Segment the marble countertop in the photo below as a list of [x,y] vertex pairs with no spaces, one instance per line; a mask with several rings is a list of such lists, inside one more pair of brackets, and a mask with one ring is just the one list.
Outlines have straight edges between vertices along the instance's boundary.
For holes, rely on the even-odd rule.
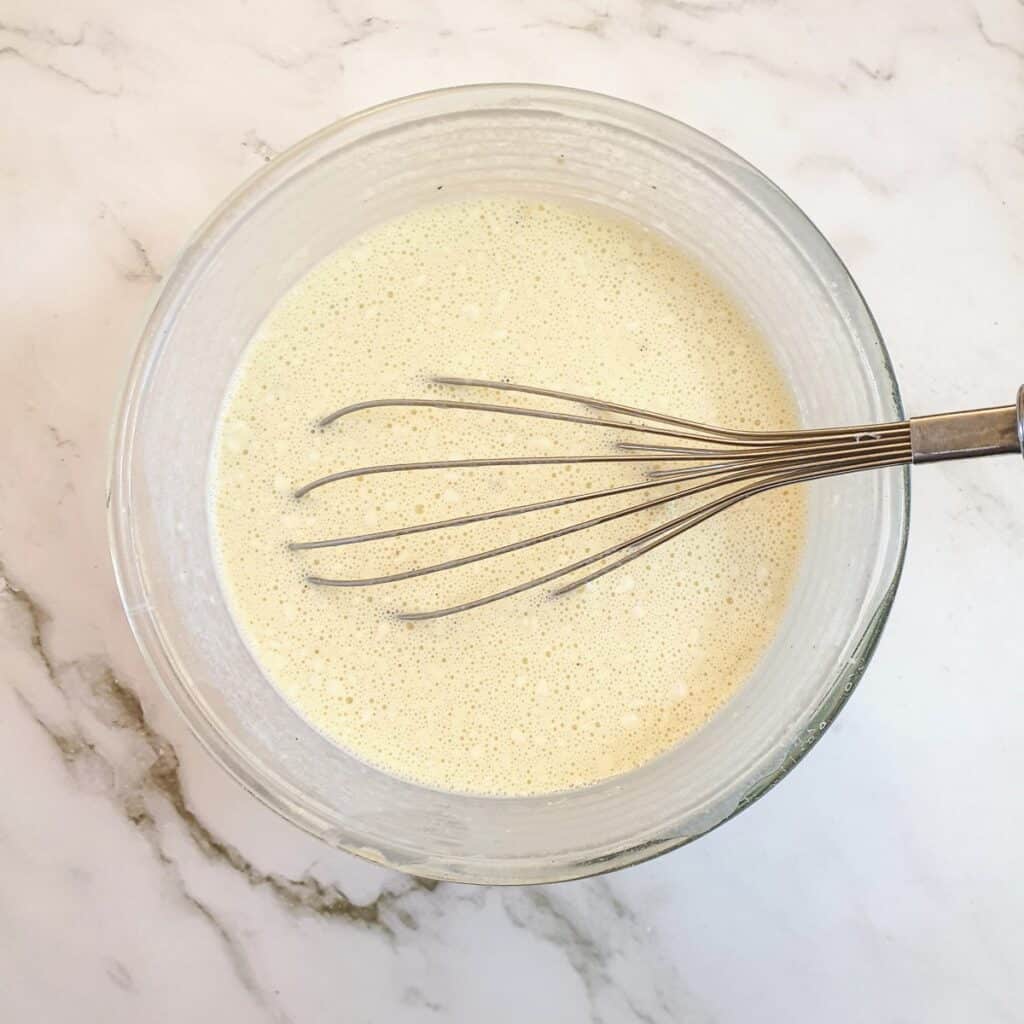
[[910,549],[902,589],[873,664],[836,725],[789,780],[735,821],[686,849],[611,877],[527,890],[424,885],[329,849],[284,823],[240,790],[206,755],[144,671],[119,606],[109,565],[104,516],[105,447],[112,406],[147,304],[187,234],[230,189],[285,147],[341,115],[400,94],[466,81],[543,80],[601,90],[654,106],[714,135],[759,165],[802,205],[848,261],[887,337],[910,410],[925,412],[1008,402],[1024,375],[1024,7],[1009,0],[824,3],[819,0],[497,0],[299,0],[286,4],[240,0],[0,0],[0,913],[0,1019],[9,1022],[507,1022],[1019,1021],[1024,1013],[1024,831],[1018,782],[1024,772],[1020,591],[1024,572],[1024,467],[1006,459],[917,469]]

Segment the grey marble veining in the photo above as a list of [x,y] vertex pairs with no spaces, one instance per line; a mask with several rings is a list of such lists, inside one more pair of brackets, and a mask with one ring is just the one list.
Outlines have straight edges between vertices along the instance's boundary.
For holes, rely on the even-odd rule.
[[103,492],[109,416],[146,307],[187,234],[231,188],[286,147],[334,118],[396,95],[464,81],[543,80],[607,91],[659,108],[712,134],[760,165],[804,207],[846,258],[881,324],[913,412],[1006,402],[1024,375],[1024,7],[1011,1],[824,4],[808,0],[506,0],[486,5],[457,0],[299,0],[295,4],[0,0],[0,873],[0,1017],[5,1021],[487,1022],[1012,1021],[1021,1019],[1024,891],[1017,878],[1024,838],[1016,782],[1024,769],[1018,591],[1024,562],[1024,469],[1005,460],[916,471],[912,537],[904,584],[874,663],[833,730],[786,783],[725,828],[670,856],[607,878],[538,889],[478,889],[409,879],[328,849],[274,817],[215,767],[147,677],[118,606],[107,555]]

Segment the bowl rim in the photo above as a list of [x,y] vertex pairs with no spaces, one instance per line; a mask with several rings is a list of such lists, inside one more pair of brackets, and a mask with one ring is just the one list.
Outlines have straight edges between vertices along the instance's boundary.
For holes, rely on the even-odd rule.
[[[133,521],[131,469],[135,430],[145,385],[169,315],[188,293],[191,278],[205,255],[210,236],[222,237],[254,191],[265,189],[319,144],[385,112],[452,95],[478,93],[495,96],[599,102],[643,118],[665,123],[711,145],[776,192],[802,229],[820,244],[845,276],[879,349],[883,381],[899,418],[906,418],[892,359],[873,315],[850,271],[826,237],[784,190],[732,149],[706,133],[652,107],[590,90],[531,82],[478,82],[422,91],[379,103],[339,119],[296,142],[233,189],[189,235],[152,297],[117,400],[108,440],[106,502],[108,539],[116,587],[133,636],[149,673],[186,721],[193,735],[224,771],[264,805],[309,834],[360,857],[399,870],[401,866],[338,836],[307,808],[300,809],[265,780],[183,683],[181,671],[148,595],[143,563],[138,554]],[[902,575],[908,539],[911,490],[909,466],[897,470],[901,499],[893,570],[853,648],[846,670],[838,674],[825,701],[815,711],[816,728],[792,742],[778,765],[722,819],[696,832],[623,847],[613,857],[550,865],[551,874],[526,880],[525,885],[563,881],[603,874],[643,862],[684,845],[720,827],[777,785],[809,752],[842,710],[868,665],[884,629]],[[494,864],[472,879],[432,862],[430,869],[417,872],[438,880],[508,885],[525,883]]]

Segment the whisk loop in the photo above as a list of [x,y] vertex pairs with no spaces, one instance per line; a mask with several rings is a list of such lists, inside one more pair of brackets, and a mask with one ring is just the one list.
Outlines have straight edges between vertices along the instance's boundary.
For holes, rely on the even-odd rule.
[[482,402],[447,399],[380,399],[348,405],[322,418],[321,429],[358,412],[379,408],[417,407],[525,417],[671,439],[678,443],[623,441],[616,445],[619,454],[457,459],[375,465],[331,473],[305,484],[294,493],[297,499],[332,483],[371,475],[417,471],[592,464],[656,464],[643,481],[445,519],[355,535],[290,543],[291,551],[305,551],[344,546],[457,527],[676,485],[679,489],[619,509],[483,551],[392,574],[352,579],[307,576],[311,584],[336,587],[364,587],[403,581],[446,571],[533,547],[708,492],[731,488],[686,512],[578,560],[499,591],[445,608],[399,614],[405,622],[433,619],[466,611],[580,574],[553,589],[552,596],[568,593],[633,561],[740,502],[764,492],[830,476],[943,459],[1024,451],[1024,387],[1018,392],[1017,405],[845,428],[754,432],[723,428],[622,404],[534,386],[457,377],[435,377],[432,382],[446,386],[515,393],[581,405],[599,416]]

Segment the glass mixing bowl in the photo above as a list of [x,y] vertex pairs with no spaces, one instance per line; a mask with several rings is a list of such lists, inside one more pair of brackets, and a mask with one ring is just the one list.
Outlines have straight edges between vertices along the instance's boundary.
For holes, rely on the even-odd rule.
[[533,85],[479,85],[434,92],[393,102],[343,120],[297,145],[251,178],[202,225],[169,274],[139,342],[116,421],[109,498],[110,545],[123,604],[150,668],[213,756],[251,792],[286,818],[333,845],[420,876],[477,882],[534,883],[578,877],[628,865],[690,841],[723,822],[772,786],[803,757],[846,701],[876,644],[900,575],[908,522],[908,472],[896,469],[809,484],[807,542],[794,591],[780,629],[749,680],[705,727],[644,767],[586,788],[547,796],[493,798],[434,791],[368,766],[325,738],[286,702],[255,663],[227,607],[215,567],[208,505],[212,442],[222,399],[242,351],[269,310],[315,264],[361,231],[420,205],[450,198],[511,193],[589,203],[645,224],[698,258],[731,292],[760,327],[793,389],[801,421],[808,427],[903,419],[896,381],[878,330],[851,277],[827,242],[794,204],[757,170],[710,138],[656,112],[597,94]]

